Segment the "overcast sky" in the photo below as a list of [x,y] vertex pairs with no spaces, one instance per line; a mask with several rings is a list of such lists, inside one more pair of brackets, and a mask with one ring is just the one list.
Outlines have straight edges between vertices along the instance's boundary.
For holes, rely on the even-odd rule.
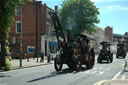
[[[95,2],[96,7],[99,8],[100,14],[99,16],[100,22],[98,25],[99,27],[104,28],[107,26],[112,26],[113,28],[114,33],[121,34],[125,34],[123,33],[128,32],[128,0],[90,0],[94,2]],[[47,6],[54,9],[54,6],[57,5],[58,5],[60,9],[61,6],[59,5],[61,4],[63,0],[39,0],[37,1],[42,1],[42,2],[47,4]]]

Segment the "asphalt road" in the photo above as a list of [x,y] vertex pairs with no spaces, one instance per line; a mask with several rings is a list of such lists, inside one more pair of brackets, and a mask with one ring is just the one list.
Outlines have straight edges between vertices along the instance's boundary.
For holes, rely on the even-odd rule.
[[69,69],[68,68],[66,65],[63,66],[62,71],[58,72],[55,71],[54,66],[53,64],[41,66],[36,67],[28,68],[17,70],[15,70],[7,72],[1,72],[0,75],[0,85],[92,85],[101,80],[114,79],[127,79],[128,77],[128,72],[126,71],[122,71],[123,66],[122,65],[124,62],[124,60],[128,59],[126,56],[126,59],[116,59],[114,54],[114,58],[113,63],[108,64],[106,63],[101,64],[97,64],[97,60],[95,63],[95,67],[94,65],[93,69],[88,70],[84,69],[80,72],[76,72]]

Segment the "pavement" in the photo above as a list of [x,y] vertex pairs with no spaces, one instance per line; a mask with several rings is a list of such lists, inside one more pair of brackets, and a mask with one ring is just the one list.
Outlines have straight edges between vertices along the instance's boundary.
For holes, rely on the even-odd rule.
[[[53,64],[53,60],[50,61],[49,63],[48,62],[47,56],[44,56],[44,61],[43,62],[40,62],[40,60],[42,58],[38,57],[38,60],[37,60],[37,58],[22,59],[22,67],[20,67],[20,59],[13,59],[10,62],[12,66],[12,69],[11,70],[22,69],[22,68],[29,68],[29,67],[41,66],[41,65],[48,65],[48,64]],[[55,58],[56,54],[51,54],[52,58]],[[38,61],[38,62],[37,62]]]
[[52,64],[53,63],[52,59],[51,62],[48,63],[47,60],[47,58],[45,57],[43,62],[40,62],[40,58],[38,58],[38,62],[37,63],[37,58],[33,59],[35,58],[23,59],[22,60],[22,67],[20,67],[20,60],[18,59],[12,59],[10,62],[12,66],[12,70],[20,69],[25,68],[38,66]]
[[[46,56],[45,55],[44,60],[43,62],[40,62],[40,58],[41,59],[39,56],[38,61],[37,63],[37,58],[36,58],[22,59],[22,67],[20,67],[20,59],[13,59],[10,61],[9,59],[9,61],[11,64],[11,70],[15,70],[20,69],[33,67],[45,65],[53,64],[54,62],[52,59],[49,63],[48,61]],[[2,70],[0,70],[0,72],[5,72]]]

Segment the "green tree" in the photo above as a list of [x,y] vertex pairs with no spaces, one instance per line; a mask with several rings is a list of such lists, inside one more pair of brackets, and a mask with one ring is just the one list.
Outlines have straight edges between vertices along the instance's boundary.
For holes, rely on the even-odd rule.
[[19,6],[23,4],[23,2],[33,1],[31,0],[0,0],[0,42],[1,46],[0,59],[0,67],[5,67],[5,62],[6,50],[5,46],[6,48],[6,42],[5,41],[7,40],[10,26],[11,26],[14,20],[13,16],[15,8],[17,7],[15,6]]
[[98,23],[99,23],[98,17],[99,13],[98,8],[96,8],[96,5],[95,7],[94,2],[92,2],[89,0],[66,0],[62,3],[61,7],[62,5],[62,7],[59,11],[60,20],[63,28],[65,29],[63,30],[72,29],[72,32],[76,34],[85,31],[89,33],[92,33],[96,31],[95,28],[95,24]]

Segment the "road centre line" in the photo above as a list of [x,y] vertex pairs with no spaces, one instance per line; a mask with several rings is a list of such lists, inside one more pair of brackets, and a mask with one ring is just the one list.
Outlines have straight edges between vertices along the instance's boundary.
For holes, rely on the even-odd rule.
[[121,74],[121,73],[123,69],[123,68],[111,79],[114,80]]

